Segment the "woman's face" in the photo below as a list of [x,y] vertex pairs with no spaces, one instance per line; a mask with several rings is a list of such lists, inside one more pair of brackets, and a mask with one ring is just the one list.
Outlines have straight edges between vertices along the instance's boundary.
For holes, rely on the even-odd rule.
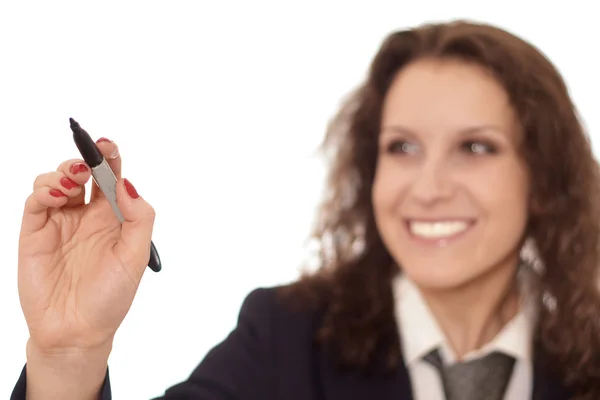
[[474,282],[500,269],[514,269],[518,258],[519,246],[527,223],[529,188],[527,167],[516,150],[520,133],[518,123],[504,88],[481,67],[456,61],[419,61],[404,68],[395,78],[385,100],[379,142],[379,155],[372,195],[376,221],[384,243],[405,274],[422,287],[433,289],[452,289]]

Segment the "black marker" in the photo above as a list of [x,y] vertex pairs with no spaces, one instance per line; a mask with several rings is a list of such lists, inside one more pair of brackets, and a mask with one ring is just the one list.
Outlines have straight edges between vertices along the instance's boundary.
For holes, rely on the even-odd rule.
[[[108,163],[90,136],[74,119],[70,118],[70,127],[73,133],[73,139],[85,163],[90,167],[93,179],[104,194],[111,206],[114,213],[122,224],[124,218],[118,206],[116,198],[116,186],[117,180],[113,172]],[[156,272],[160,271],[162,267],[159,255],[152,241],[151,242],[151,249],[148,267]]]

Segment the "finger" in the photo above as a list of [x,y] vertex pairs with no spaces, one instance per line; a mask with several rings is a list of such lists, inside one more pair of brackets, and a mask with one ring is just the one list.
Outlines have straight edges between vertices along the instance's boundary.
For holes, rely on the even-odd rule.
[[40,175],[35,179],[33,187],[34,190],[40,187],[47,186],[51,186],[60,190],[67,194],[69,198],[67,202],[64,206],[76,206],[84,204],[85,196],[85,185],[91,176],[89,168],[82,160],[76,159],[63,162],[56,170],[58,171]]
[[[57,171],[63,173],[65,177],[80,186],[81,186],[81,192],[78,196],[70,197],[66,205],[69,207],[83,205],[85,202],[85,185],[91,177],[91,171],[82,159],[72,159],[61,163],[57,169]],[[69,190],[71,185],[65,179],[61,178],[61,184]]]
[[124,218],[121,230],[121,238],[115,248],[119,255],[126,264],[131,266],[141,276],[149,262],[150,254],[150,246],[155,216],[155,212],[152,206],[141,197],[131,183],[125,179],[121,179],[117,184],[117,202]]
[[[34,182],[34,190],[45,187],[50,187],[57,190],[62,193],[68,198],[66,203],[62,206],[79,206],[85,204],[85,184],[91,175],[84,163],[86,171],[76,173],[57,171],[39,175]],[[74,168],[81,168],[82,170],[81,164],[76,162]]]
[[[109,139],[105,138],[100,138],[95,142],[98,148],[105,158],[111,168],[117,179],[121,179],[121,158],[117,144]],[[102,192],[95,182],[94,182],[92,186],[91,199],[99,198],[97,196],[103,196]]]
[[59,208],[64,206],[71,201],[81,201],[83,204],[83,186],[61,172],[55,171],[39,175],[34,182],[34,190],[26,200],[22,220],[22,234],[26,235],[39,230],[44,227],[48,219],[48,210],[52,208]]
[[76,182],[80,185],[85,185],[90,178],[91,175],[90,170],[83,160],[79,159],[72,159],[64,162],[59,165],[56,171],[42,174],[37,176],[33,184],[33,189],[46,185],[50,182],[52,176],[60,176],[54,174],[60,173]]

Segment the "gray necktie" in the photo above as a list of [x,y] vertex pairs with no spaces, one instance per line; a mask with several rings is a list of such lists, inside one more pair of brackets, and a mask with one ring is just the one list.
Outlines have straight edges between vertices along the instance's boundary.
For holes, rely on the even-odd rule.
[[444,366],[437,348],[423,358],[438,369],[443,383],[446,400],[503,400],[505,392],[513,370],[515,358],[496,351],[484,357],[465,362],[460,362],[450,366]]

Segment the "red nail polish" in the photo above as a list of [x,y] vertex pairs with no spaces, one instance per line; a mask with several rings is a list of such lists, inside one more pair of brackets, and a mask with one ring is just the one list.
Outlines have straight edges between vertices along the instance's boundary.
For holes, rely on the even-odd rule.
[[70,171],[73,174],[77,174],[82,172],[86,172],[88,171],[88,167],[85,164],[81,163],[76,163],[72,165],[71,164]]
[[67,189],[71,189],[76,187],[79,185],[68,177],[63,177],[60,181],[61,185]]
[[49,192],[50,195],[54,197],[65,197],[66,195],[64,193],[57,189],[51,189]]
[[131,198],[135,199],[139,198],[139,195],[136,190],[134,186],[126,179],[124,179],[124,184],[127,192]]
[[112,140],[109,139],[104,137],[99,138],[96,142],[97,143],[105,142],[112,143]]

